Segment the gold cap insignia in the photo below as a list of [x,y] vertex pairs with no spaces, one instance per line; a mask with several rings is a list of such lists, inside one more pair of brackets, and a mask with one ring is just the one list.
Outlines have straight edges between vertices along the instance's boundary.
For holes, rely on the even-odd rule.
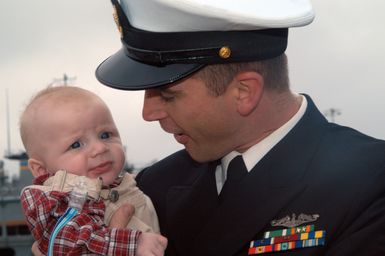
[[115,5],[113,5],[113,17],[116,24],[121,37],[122,39],[123,37],[123,30],[121,25],[120,24],[118,16],[117,10]]

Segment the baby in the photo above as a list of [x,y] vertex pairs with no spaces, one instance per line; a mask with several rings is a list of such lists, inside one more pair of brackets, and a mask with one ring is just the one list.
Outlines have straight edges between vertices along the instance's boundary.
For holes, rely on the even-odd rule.
[[[98,96],[91,92],[77,87],[60,86],[50,87],[39,92],[27,106],[20,118],[20,131],[22,140],[29,157],[28,164],[35,179],[34,184],[23,189],[21,196],[21,203],[30,229],[38,245],[39,250],[44,254],[48,254],[50,238],[57,222],[67,212],[71,191],[80,183],[87,191],[87,199],[79,213],[58,232],[53,244],[54,255],[74,255],[89,254],[112,255],[163,255],[168,240],[159,234],[159,227],[156,213],[150,199],[137,188],[134,178],[123,170],[125,158],[120,136],[108,107]],[[135,206],[135,213],[126,228],[109,228],[108,224],[115,210],[125,203]]]

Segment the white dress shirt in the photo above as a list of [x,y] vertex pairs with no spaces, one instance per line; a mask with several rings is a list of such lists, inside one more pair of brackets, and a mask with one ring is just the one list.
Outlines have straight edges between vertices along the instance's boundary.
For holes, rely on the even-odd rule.
[[273,148],[276,144],[286,136],[293,127],[297,124],[304,114],[306,110],[307,106],[307,101],[305,97],[301,95],[302,97],[302,102],[300,107],[296,114],[289,120],[283,125],[268,136],[253,146],[243,153],[240,153],[236,151],[232,151],[221,159],[221,165],[217,166],[215,174],[218,194],[219,194],[223,186],[227,176],[227,169],[230,162],[234,157],[241,154],[244,161],[248,172]]

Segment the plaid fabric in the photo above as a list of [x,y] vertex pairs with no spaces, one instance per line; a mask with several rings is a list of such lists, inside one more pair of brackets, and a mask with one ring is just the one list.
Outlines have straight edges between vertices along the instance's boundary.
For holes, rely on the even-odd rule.
[[[138,238],[141,233],[140,231],[127,229],[109,228],[103,223],[105,206],[102,200],[94,201],[88,201],[85,204],[81,213],[76,216],[62,228],[55,239],[53,251],[55,255],[126,255],[133,256],[136,252]],[[47,254],[49,241],[50,236],[58,219],[64,214],[68,206],[69,194],[55,191],[47,192],[46,193],[38,189],[26,188],[21,195],[21,202],[30,230],[38,244],[40,250],[43,254]],[[42,183],[44,178],[35,180],[35,184]]]

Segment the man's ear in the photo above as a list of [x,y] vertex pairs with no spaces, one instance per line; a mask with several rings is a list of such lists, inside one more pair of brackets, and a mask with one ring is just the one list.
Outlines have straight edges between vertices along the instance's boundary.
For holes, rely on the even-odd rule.
[[35,178],[37,177],[48,173],[48,170],[47,170],[42,162],[33,158],[30,158],[28,161],[28,165],[32,173],[32,174]]
[[244,116],[249,115],[259,104],[263,94],[264,84],[264,80],[262,76],[258,73],[253,71],[242,72],[238,73],[235,77],[237,93],[238,98],[237,99],[237,108],[239,113]]

